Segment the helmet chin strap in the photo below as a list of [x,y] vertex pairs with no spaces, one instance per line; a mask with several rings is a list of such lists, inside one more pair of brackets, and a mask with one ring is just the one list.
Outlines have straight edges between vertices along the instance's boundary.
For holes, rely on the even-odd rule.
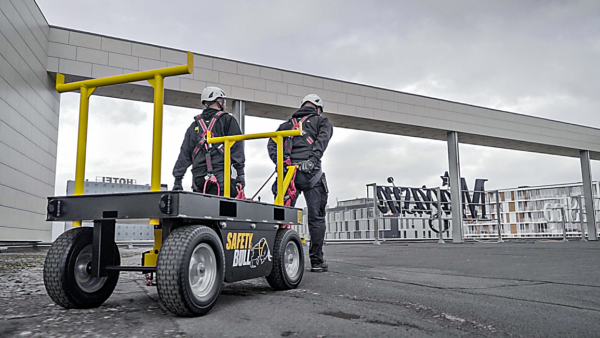
[[218,99],[216,100],[215,101],[208,104],[205,104],[205,106],[207,109],[211,107],[210,106],[214,105],[215,103],[218,104],[219,108],[218,110],[221,111],[225,110],[223,109],[223,105],[218,101]]

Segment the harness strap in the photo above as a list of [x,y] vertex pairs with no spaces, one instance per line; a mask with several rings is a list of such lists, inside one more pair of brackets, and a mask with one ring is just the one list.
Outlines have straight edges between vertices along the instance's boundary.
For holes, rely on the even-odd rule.
[[207,143],[206,140],[207,133],[210,131],[211,133],[218,118],[222,116],[224,113],[223,111],[219,111],[212,117],[210,122],[208,126],[206,124],[201,115],[196,115],[195,119],[197,123],[202,130],[201,136],[199,141],[192,154],[192,160],[194,160],[199,151],[201,147],[204,147],[207,152],[205,156],[207,161],[207,165],[209,172],[212,172],[212,166],[209,152],[213,145]]
[[[304,115],[298,122],[297,118],[291,118],[290,121],[293,125],[291,129],[289,130],[295,130],[299,129],[301,124],[314,114]],[[294,136],[289,136],[284,143],[284,154],[291,156],[292,145]],[[306,138],[304,135],[300,136],[304,139],[311,145],[315,142],[314,141],[310,136],[306,136]]]
[[315,176],[310,180],[310,185],[308,186],[312,189],[320,180],[323,174],[322,168],[321,170],[320,168],[316,174],[315,172]]
[[[207,174],[205,178],[205,183],[203,189],[203,193],[206,193],[208,183],[215,184],[217,187],[217,195],[220,195],[220,186],[216,177],[213,173],[213,169],[210,150],[212,149],[212,144],[208,144],[206,141],[206,137],[208,132],[212,132],[217,120],[225,113],[223,111],[219,111],[212,117],[210,121],[208,127],[201,115],[197,115],[195,119],[197,123],[202,130],[199,141],[193,152],[192,157],[192,162],[195,158],[195,157],[203,146],[205,149],[205,159],[207,167]],[[217,147],[219,150],[222,146],[222,144]]]

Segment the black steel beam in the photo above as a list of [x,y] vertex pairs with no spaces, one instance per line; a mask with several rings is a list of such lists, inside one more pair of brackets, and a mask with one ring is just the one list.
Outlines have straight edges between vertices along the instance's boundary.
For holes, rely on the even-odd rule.
[[136,271],[149,273],[152,272],[156,272],[156,267],[135,266],[116,266],[110,265],[105,267],[106,272],[107,271]]
[[92,263],[91,261],[91,275],[94,277],[102,277],[107,276],[105,266],[114,264],[115,258],[115,220],[106,220],[94,221],[93,236]]

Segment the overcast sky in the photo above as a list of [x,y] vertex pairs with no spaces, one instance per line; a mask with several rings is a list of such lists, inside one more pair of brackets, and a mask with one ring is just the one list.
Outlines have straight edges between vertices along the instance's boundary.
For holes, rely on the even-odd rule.
[[[103,1],[37,0],[49,23],[54,25],[289,70],[589,126],[600,127],[600,66],[600,1],[230,1]],[[440,177],[447,169],[447,148],[445,142],[348,130],[337,128],[323,160],[330,187],[330,206],[339,200],[365,196],[367,182],[385,183],[386,176],[394,176],[398,186],[441,185]],[[91,101],[86,179],[107,175],[132,178],[143,184],[150,183],[152,104],[93,97]],[[461,145],[461,170],[471,189],[475,178],[487,178],[489,189],[581,181],[579,159],[465,145]],[[62,94],[59,132],[56,192],[64,195],[66,179],[74,179],[78,94]],[[162,181],[172,186],[171,171],[185,132],[197,110],[165,106]],[[266,154],[266,141],[246,143],[248,195],[252,195],[274,168]],[[274,130],[281,121],[247,117],[247,133]],[[600,177],[600,165],[594,160],[592,166],[595,179]],[[191,175],[188,171],[183,187],[191,186]],[[268,192],[262,192],[263,200],[273,200]]]

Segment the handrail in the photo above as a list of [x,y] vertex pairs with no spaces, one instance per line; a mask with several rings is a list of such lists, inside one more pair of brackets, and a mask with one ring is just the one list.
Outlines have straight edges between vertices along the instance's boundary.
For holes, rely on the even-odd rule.
[[280,135],[283,137],[296,136],[301,136],[302,129],[296,130],[290,130],[270,132],[250,134],[244,134],[228,136],[212,137],[209,133],[207,136],[207,143],[223,143],[227,140],[235,142],[236,141],[240,141],[253,139],[268,138],[275,138]]
[[[86,156],[89,102],[89,98],[96,88],[106,86],[146,80],[154,87],[154,112],[152,158],[151,192],[160,191],[161,187],[160,181],[161,171],[163,114],[164,90],[164,78],[173,76],[193,73],[194,65],[194,56],[191,52],[187,52],[187,64],[183,65],[119,75],[95,79],[86,80],[64,84],[65,76],[57,72],[56,79],[56,89],[59,93],[80,90],[80,108],[78,132],[76,168],[74,195],[83,195],[84,191],[85,164]],[[82,221],[75,221],[73,226],[80,226]],[[151,224],[158,224],[158,220],[151,220]]]
[[294,172],[297,166],[288,166],[288,172],[284,181],[283,166],[283,138],[293,136],[302,136],[302,125],[299,129],[261,133],[236,135],[228,136],[212,137],[212,132],[207,132],[206,143],[224,143],[224,192],[224,197],[230,197],[231,162],[230,151],[235,142],[240,141],[253,139],[270,138],[277,144],[277,195],[274,202],[275,205],[284,205],[284,195],[288,187]]

